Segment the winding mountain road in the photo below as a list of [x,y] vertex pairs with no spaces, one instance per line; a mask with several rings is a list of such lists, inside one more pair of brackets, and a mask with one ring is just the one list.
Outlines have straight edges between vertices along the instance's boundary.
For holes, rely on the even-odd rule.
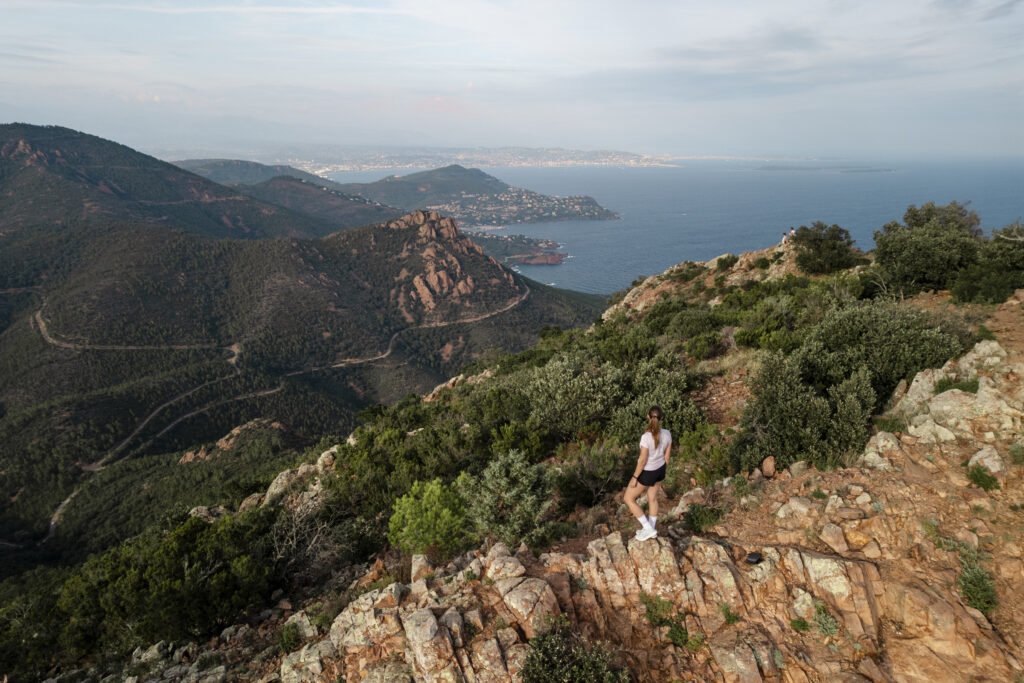
[[[225,347],[214,345],[170,345],[160,346],[138,345],[95,345],[61,340],[52,335],[43,316],[43,307],[33,315],[32,321],[46,342],[57,347],[75,350],[170,350],[221,349],[231,351],[232,356],[226,361],[235,369],[233,373],[201,384],[164,402],[147,415],[126,438],[109,451],[97,462],[82,466],[83,471],[98,472],[111,463],[111,459],[120,454],[157,415],[173,404],[208,386],[238,375],[237,360],[242,351],[238,343]],[[377,355],[363,358],[344,359],[333,364],[288,372],[283,377],[290,377],[328,369],[338,368],[381,360],[390,356],[400,335],[405,332],[417,329],[430,329],[477,322],[502,314],[522,304],[532,292],[524,283],[524,292],[498,310],[454,320],[420,324],[400,330],[392,335],[385,351]],[[179,416],[169,423],[139,448],[144,448],[185,420],[228,403],[271,395],[281,391],[286,387],[283,379],[277,387],[248,393],[211,403]],[[57,508],[51,518],[48,533],[38,544],[43,545],[53,537],[64,510],[81,488],[80,484]],[[115,463],[130,457],[130,453],[115,461]]]

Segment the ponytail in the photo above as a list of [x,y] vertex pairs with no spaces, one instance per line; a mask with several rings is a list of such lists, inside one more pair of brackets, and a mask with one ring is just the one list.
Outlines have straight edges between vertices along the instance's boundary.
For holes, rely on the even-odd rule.
[[646,430],[652,434],[655,447],[656,449],[659,445],[660,439],[660,421],[664,419],[663,411],[657,406],[653,406],[648,412],[649,423]]

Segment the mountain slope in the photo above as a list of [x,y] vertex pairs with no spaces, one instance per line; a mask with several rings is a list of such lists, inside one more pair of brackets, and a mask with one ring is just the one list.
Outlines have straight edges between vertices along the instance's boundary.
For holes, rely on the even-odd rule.
[[404,208],[417,208],[441,204],[466,195],[496,195],[507,191],[511,186],[478,169],[467,169],[457,164],[402,176],[394,175],[372,183],[341,184],[342,191],[370,198],[383,203]]
[[333,231],[398,218],[404,211],[364,198],[347,195],[322,184],[287,176],[279,176],[256,184],[238,186],[239,191],[258,200],[277,205],[321,221],[330,225]]
[[252,198],[117,143],[61,127],[45,127],[22,124],[0,124],[0,241],[31,228],[35,231],[83,221],[127,220],[158,224],[216,237],[254,238],[280,236],[311,236],[325,234],[331,229],[316,220]]
[[287,165],[268,165],[252,161],[224,159],[189,159],[169,162],[176,166],[223,185],[255,185],[283,175],[326,187],[338,185],[332,181]]

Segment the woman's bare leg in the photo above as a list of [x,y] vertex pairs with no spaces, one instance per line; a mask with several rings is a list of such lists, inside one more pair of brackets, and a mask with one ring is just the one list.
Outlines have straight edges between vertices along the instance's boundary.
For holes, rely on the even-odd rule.
[[648,517],[657,517],[659,512],[658,501],[658,495],[660,492],[661,486],[661,482],[659,482],[650,487],[647,498],[648,502]]
[[638,482],[633,481],[627,488],[624,493],[624,501],[634,518],[639,518],[644,516],[644,512],[636,502],[636,499],[643,494],[647,487],[639,484]]

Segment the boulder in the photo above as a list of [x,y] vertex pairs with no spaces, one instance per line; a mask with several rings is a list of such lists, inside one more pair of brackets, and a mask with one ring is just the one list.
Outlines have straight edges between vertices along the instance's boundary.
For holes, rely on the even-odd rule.
[[288,655],[283,660],[280,671],[280,679],[282,683],[315,683],[322,680],[326,663],[336,656],[336,650],[330,639],[326,639],[319,642],[307,645],[299,650]]
[[427,681],[450,680],[461,680],[459,666],[454,657],[454,651],[451,640],[446,629],[439,624],[432,611],[428,609],[421,609],[404,618],[402,622],[417,677]]
[[504,603],[515,617],[527,638],[531,638],[541,631],[549,617],[557,616],[560,612],[557,600],[550,586],[544,580],[537,578],[527,578],[503,596]]
[[426,555],[420,554],[413,554],[411,562],[411,580],[415,582],[434,572],[434,568],[427,559]]
[[985,445],[971,457],[968,462],[968,467],[972,467],[976,465],[982,466],[992,474],[1000,475],[1005,474],[1006,468],[1002,459],[993,446]]

